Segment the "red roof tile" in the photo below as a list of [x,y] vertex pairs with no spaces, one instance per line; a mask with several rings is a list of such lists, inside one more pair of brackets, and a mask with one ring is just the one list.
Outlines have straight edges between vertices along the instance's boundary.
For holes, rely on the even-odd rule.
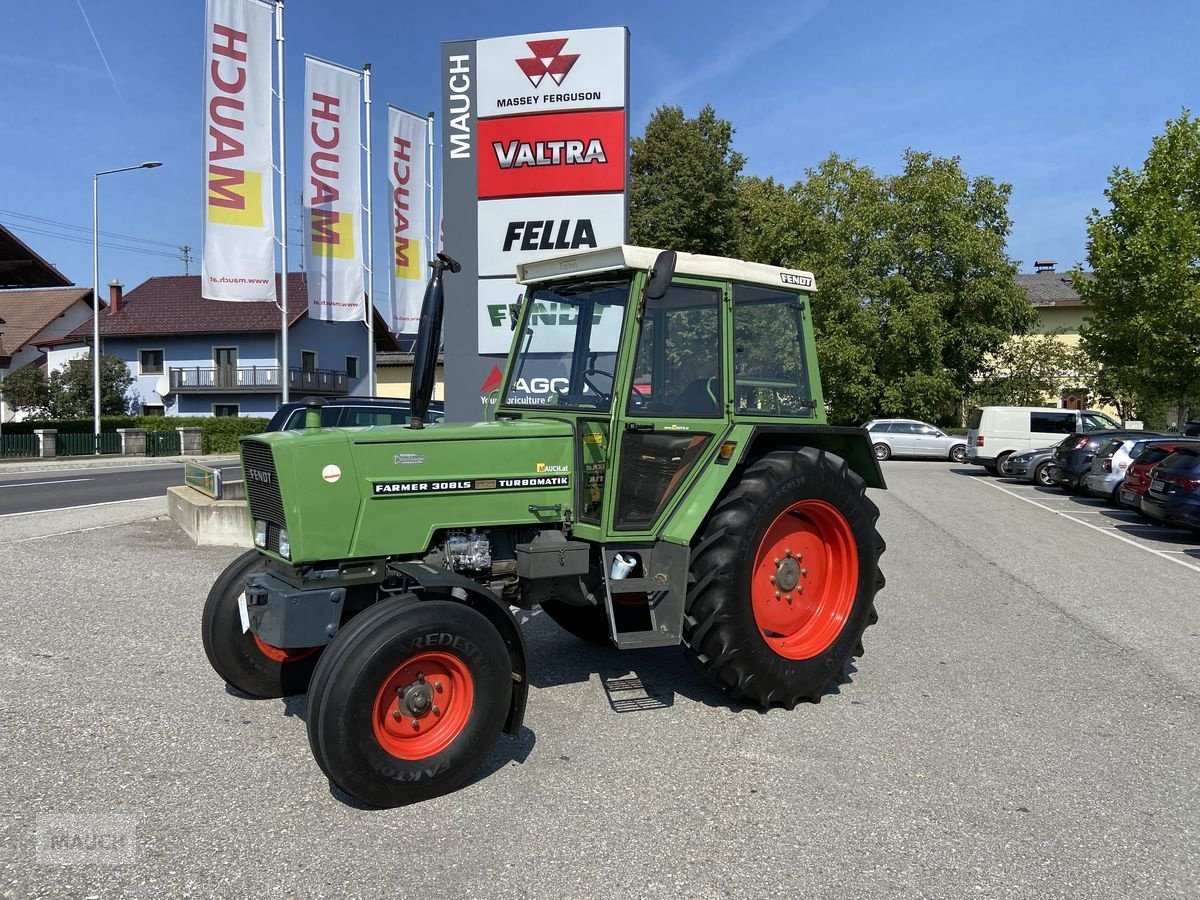
[[13,355],[76,302],[81,300],[91,306],[91,288],[67,288],[63,289],[12,290],[0,291],[0,318],[5,324],[0,328],[3,351],[1,355]]

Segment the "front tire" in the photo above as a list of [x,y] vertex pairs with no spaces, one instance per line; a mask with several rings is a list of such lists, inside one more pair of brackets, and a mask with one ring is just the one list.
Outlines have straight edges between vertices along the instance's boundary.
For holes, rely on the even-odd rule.
[[251,632],[242,630],[238,600],[244,589],[245,576],[264,569],[264,559],[258,551],[250,550],[235,559],[218,578],[210,590],[202,614],[202,641],[207,658],[215,671],[228,683],[242,692],[258,698],[276,698],[305,692],[322,648],[318,647],[293,650],[279,648],[268,645]]
[[891,448],[888,444],[881,442],[874,444],[872,449],[876,459],[880,461],[884,461],[890,458],[892,454]]
[[410,597],[381,602],[355,617],[337,636],[315,671],[309,695],[307,731],[314,758],[333,783],[362,802],[381,807],[392,807],[440,796],[458,787],[476,771],[495,743],[509,711],[513,685],[510,659],[502,637],[485,616],[465,605],[448,601],[415,602]]
[[1055,483],[1051,477],[1049,472],[1050,462],[1041,462],[1035,469],[1033,479],[1036,484],[1046,487],[1052,487]]
[[771,452],[753,463],[723,496],[702,529],[694,549],[683,637],[689,654],[719,688],[741,700],[764,707],[780,704],[790,708],[803,699],[818,701],[826,687],[841,676],[850,657],[863,654],[861,638],[866,627],[875,621],[874,597],[883,580],[877,565],[885,544],[875,528],[879,510],[865,495],[865,483],[840,457],[811,447],[798,450]]
[[964,463],[967,459],[967,449],[965,444],[959,444],[951,448],[950,455],[951,460],[956,463]]

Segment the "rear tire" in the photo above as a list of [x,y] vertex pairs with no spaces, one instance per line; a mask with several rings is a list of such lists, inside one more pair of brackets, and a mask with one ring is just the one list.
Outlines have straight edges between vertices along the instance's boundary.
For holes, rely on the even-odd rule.
[[457,788],[475,772],[491,750],[506,720],[512,697],[511,662],[502,637],[486,617],[466,605],[448,601],[414,602],[409,596],[378,603],[353,619],[337,636],[315,671],[309,697],[307,728],[311,749],[320,767],[334,784],[363,803],[390,808],[439,796]]
[[995,473],[1001,477],[1011,477],[1007,464],[1013,453],[1003,453],[996,458],[995,469]]
[[1034,471],[1033,480],[1039,486],[1052,487],[1055,483],[1049,474],[1049,469],[1050,463],[1048,461],[1038,464]]
[[879,510],[865,495],[865,483],[839,456],[806,447],[796,451],[773,451],[753,463],[722,497],[707,520],[694,547],[683,635],[688,653],[719,688],[741,700],[764,707],[779,704],[790,708],[803,699],[818,701],[826,687],[840,678],[850,657],[863,654],[861,638],[866,627],[875,621],[874,598],[883,581],[877,565],[885,544],[875,528]]
[[207,658],[215,671],[228,683],[244,693],[261,698],[276,698],[305,692],[321,651],[321,647],[291,650],[272,647],[250,632],[243,632],[237,600],[244,590],[245,576],[264,568],[264,559],[258,551],[250,550],[235,559],[218,578],[210,590],[202,614],[202,641]]
[[888,444],[881,442],[874,444],[872,449],[875,457],[877,460],[884,461],[890,458],[892,454],[892,450]]

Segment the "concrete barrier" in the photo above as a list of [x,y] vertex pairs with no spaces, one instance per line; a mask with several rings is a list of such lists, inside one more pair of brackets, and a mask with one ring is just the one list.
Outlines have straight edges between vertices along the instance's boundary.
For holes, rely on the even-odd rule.
[[167,495],[169,517],[198,545],[210,545],[248,547],[253,546],[250,528],[248,506],[244,499],[227,499],[215,500],[187,486],[180,485],[168,488]]

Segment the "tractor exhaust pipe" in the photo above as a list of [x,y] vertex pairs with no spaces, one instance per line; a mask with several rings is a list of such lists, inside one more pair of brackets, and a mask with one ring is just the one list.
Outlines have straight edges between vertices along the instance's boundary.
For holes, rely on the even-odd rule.
[[441,340],[444,300],[443,273],[447,268],[452,274],[461,271],[461,264],[440,251],[430,265],[433,271],[425,290],[421,311],[417,342],[415,348],[410,400],[411,408],[410,428],[417,429],[423,428],[434,388],[436,375],[436,362]]

